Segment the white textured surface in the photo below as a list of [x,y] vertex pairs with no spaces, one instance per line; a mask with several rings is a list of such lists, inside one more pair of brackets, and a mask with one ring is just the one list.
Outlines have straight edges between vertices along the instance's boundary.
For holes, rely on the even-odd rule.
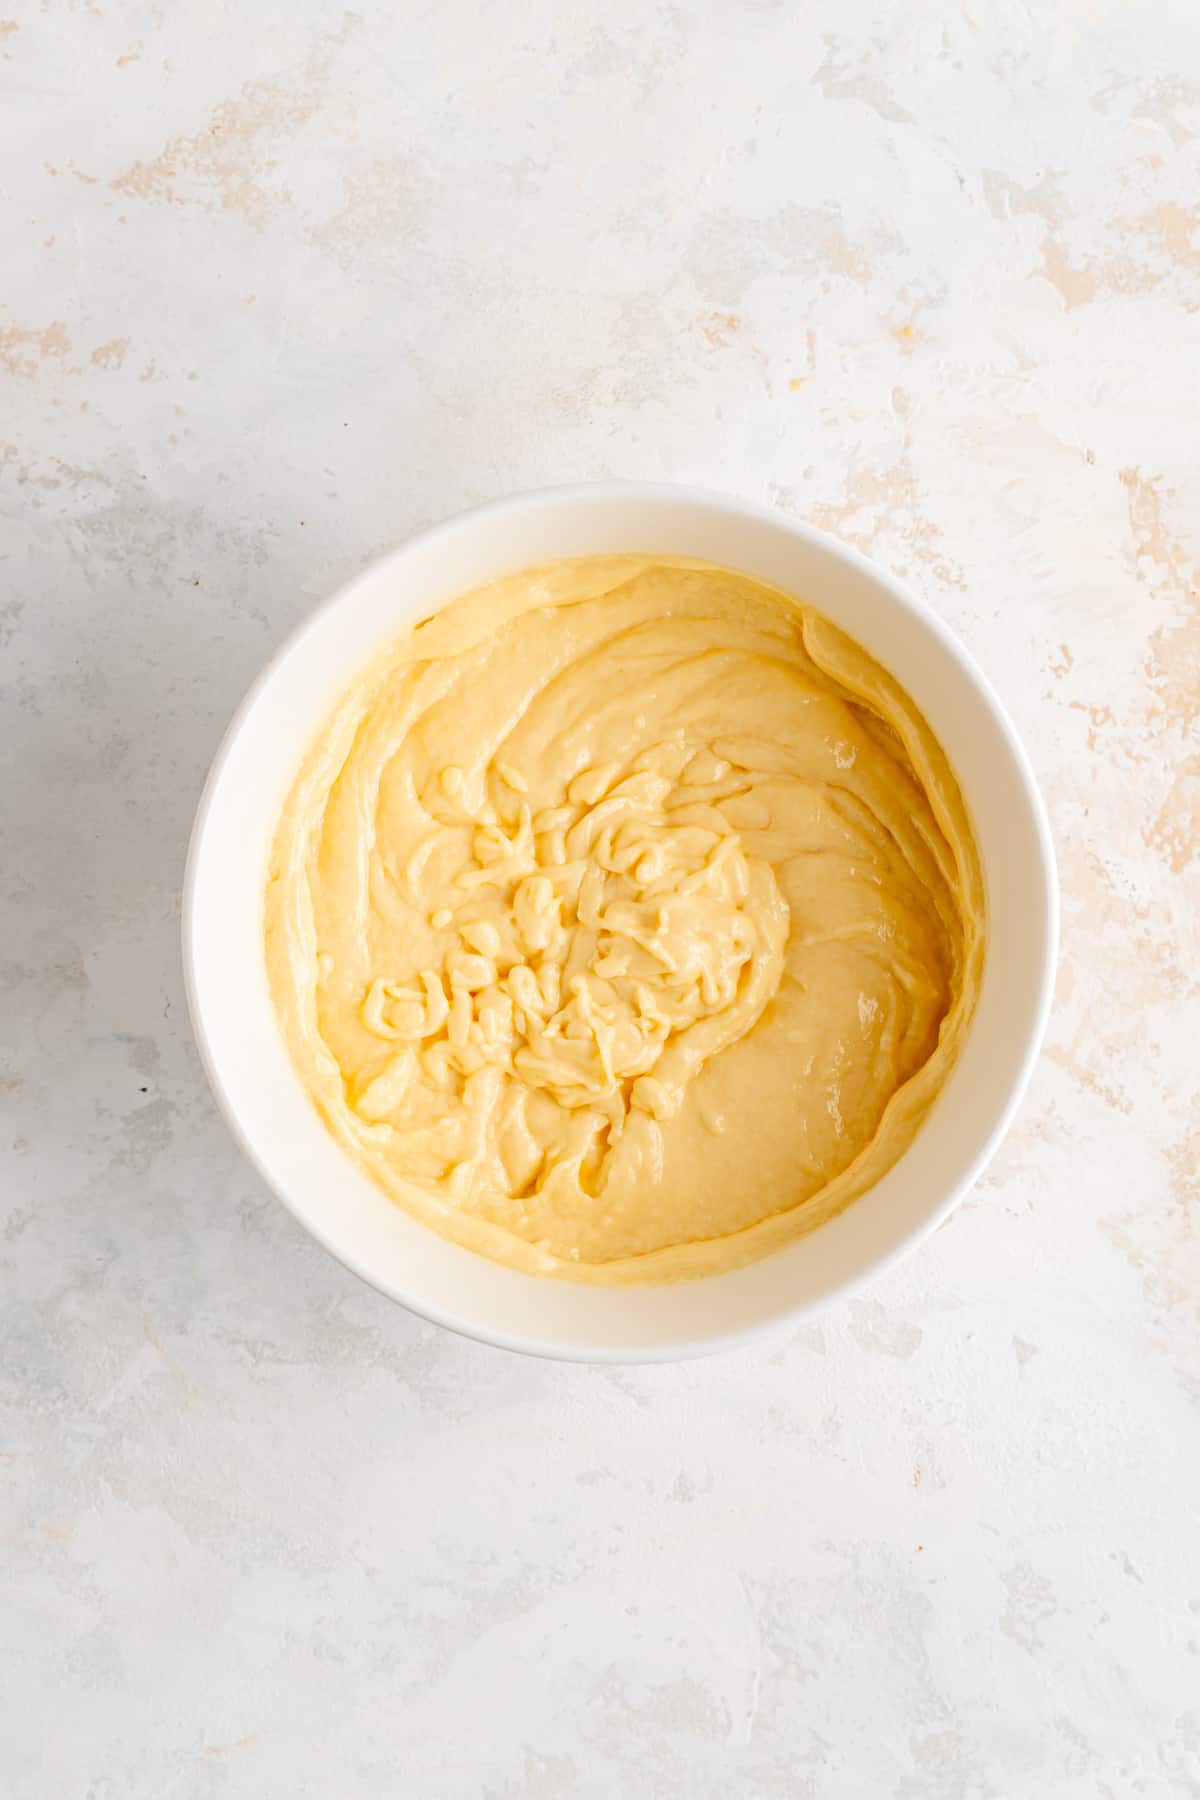
[[[1200,1376],[1196,1292],[1200,624],[1195,591],[1200,505],[1200,17],[1184,2],[691,4],[170,7],[23,1],[0,30],[0,163],[6,242],[0,335],[4,1084],[0,1791],[16,1800],[490,1795],[491,1799],[1155,1796],[1200,1793]],[[724,485],[830,526],[913,579],[995,678],[1046,781],[1061,852],[1066,929],[1059,1004],[1030,1101],[985,1183],[907,1269],[776,1349],[639,1374],[531,1364],[425,1329],[352,1280],[303,1237],[241,1161],[212,1110],[188,1037],[176,960],[177,898],[189,815],[223,722],[261,660],[316,597],[418,524],[513,487],[612,473]]]

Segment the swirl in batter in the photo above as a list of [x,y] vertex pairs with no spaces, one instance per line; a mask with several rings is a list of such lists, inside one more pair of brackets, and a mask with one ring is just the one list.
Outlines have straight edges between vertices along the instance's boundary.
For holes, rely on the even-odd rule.
[[983,896],[978,857],[959,790],[940,748],[907,695],[866,653],[815,612],[747,577],[680,558],[602,557],[534,569],[466,596],[410,632],[364,672],[317,737],[287,802],[275,841],[266,898],[266,952],[273,997],[295,1067],[339,1142],[389,1195],[443,1235],[518,1269],[601,1283],[675,1279],[738,1267],[823,1222],[885,1173],[908,1145],[954,1062],[977,997],[983,958]]

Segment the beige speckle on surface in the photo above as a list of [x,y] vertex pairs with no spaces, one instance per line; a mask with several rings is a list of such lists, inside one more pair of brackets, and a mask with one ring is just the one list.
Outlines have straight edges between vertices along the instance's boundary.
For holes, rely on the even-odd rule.
[[97,367],[115,370],[120,368],[129,349],[130,340],[126,337],[114,339],[107,343],[97,347],[92,353],[91,360]]
[[[1169,1800],[1200,1793],[1200,1060],[1200,455],[1200,14],[1193,5],[1091,0],[1057,6],[540,0],[491,14],[469,5],[172,7],[45,2],[0,25],[5,252],[0,331],[0,1116],[0,1502],[4,1800],[377,1800],[893,1800]],[[186,1023],[176,938],[184,846],[206,767],[239,696],[290,628],[332,587],[419,526],[517,487],[611,475],[710,483],[826,525],[913,582],[985,668],[1026,742],[1051,807],[1063,887],[1062,967],[1046,1051],[1012,1131],[965,1205],[903,1268],[782,1340],[707,1365],[607,1371],[526,1363],[427,1328],[360,1285],[303,1235],[239,1156],[211,1102]]]
[[0,324],[0,369],[6,377],[33,381],[50,363],[61,362],[71,347],[63,322],[57,321],[40,329]]

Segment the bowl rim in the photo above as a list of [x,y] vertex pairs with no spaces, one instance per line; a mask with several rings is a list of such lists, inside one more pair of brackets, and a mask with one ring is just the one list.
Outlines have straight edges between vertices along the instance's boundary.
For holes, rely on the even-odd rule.
[[[973,657],[936,611],[904,581],[836,535],[763,504],[699,485],[615,479],[551,485],[519,492],[461,510],[414,533],[365,564],[307,611],[278,644],[244,694],[219,740],[200,793],[189,838],[182,885],[181,950],[187,1010],[202,1067],[228,1130],[258,1175],[306,1233],[362,1281],[418,1317],[479,1343],[553,1361],[624,1365],[695,1359],[773,1337],[857,1293],[914,1252],[947,1218],[985,1169],[1020,1106],[1039,1056],[1052,1007],[1060,934],[1060,889],[1048,813],[1030,758],[994,688]],[[813,1297],[739,1328],[646,1346],[562,1341],[481,1326],[470,1317],[402,1289],[304,1215],[272,1173],[243,1124],[237,1103],[222,1073],[205,1022],[195,947],[196,892],[206,833],[224,773],[243,728],[276,673],[358,585],[419,549],[431,550],[469,524],[555,507],[622,500],[693,505],[780,530],[833,556],[885,590],[893,601],[914,615],[938,641],[997,725],[1023,789],[1038,847],[1045,929],[1036,1001],[1023,1053],[990,1129],[951,1188],[914,1228],[893,1244],[865,1257],[860,1266]]]

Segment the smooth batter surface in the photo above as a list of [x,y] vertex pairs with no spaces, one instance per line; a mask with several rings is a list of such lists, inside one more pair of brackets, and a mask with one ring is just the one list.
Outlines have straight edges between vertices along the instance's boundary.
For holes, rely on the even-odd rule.
[[942,751],[906,694],[868,655],[818,614],[744,576],[682,559],[604,556],[534,569],[464,597],[410,633],[367,669],[320,732],[288,799],[275,840],[266,899],[266,949],[271,987],[292,1060],[332,1131],[359,1164],[397,1201],[444,1235],[518,1268],[606,1284],[701,1275],[749,1262],[821,1223],[881,1176],[907,1146],[952,1066],[976,999],[983,961],[983,883],[963,803]]

